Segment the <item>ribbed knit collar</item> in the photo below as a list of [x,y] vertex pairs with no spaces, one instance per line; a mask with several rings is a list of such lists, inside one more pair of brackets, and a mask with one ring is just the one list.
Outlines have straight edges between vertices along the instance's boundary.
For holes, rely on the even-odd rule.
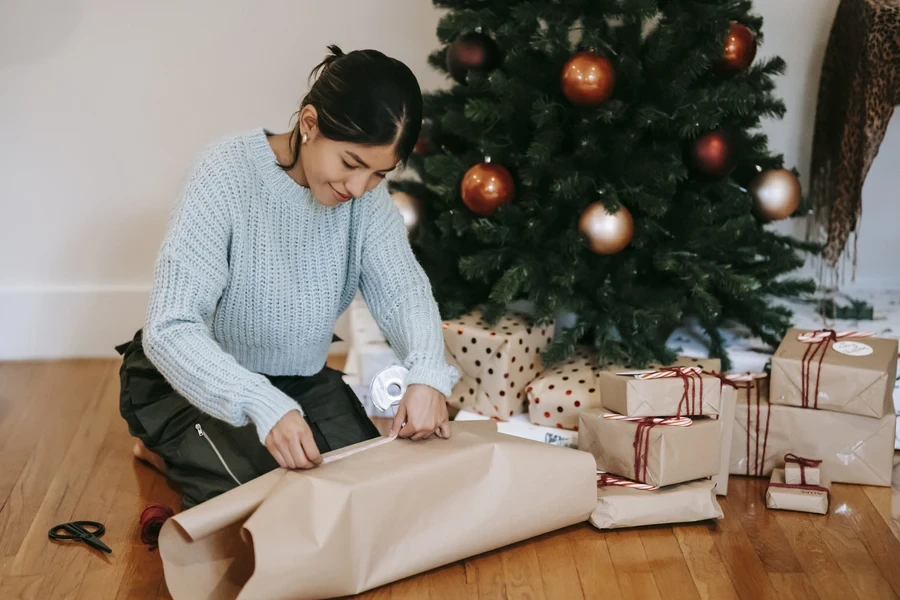
[[309,188],[299,184],[277,164],[277,157],[272,149],[267,136],[267,131],[263,128],[257,128],[251,132],[248,138],[248,146],[251,154],[263,179],[277,196],[296,201],[315,201]]

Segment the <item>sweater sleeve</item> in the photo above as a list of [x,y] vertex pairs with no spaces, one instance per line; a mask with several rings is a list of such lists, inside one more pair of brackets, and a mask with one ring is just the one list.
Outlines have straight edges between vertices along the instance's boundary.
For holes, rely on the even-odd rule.
[[387,190],[386,184],[382,184],[372,192],[371,205],[367,213],[363,246],[360,290],[375,319],[391,346],[410,372],[407,384],[426,384],[449,397],[459,375],[456,369],[445,362],[441,317],[428,278],[416,259],[409,244],[407,231],[402,218]]
[[271,384],[266,377],[249,371],[223,350],[212,334],[211,325],[217,305],[229,278],[228,258],[232,221],[229,214],[227,186],[216,185],[220,176],[207,158],[195,164],[172,214],[154,269],[154,277],[144,330],[144,348],[149,359],[172,386],[192,404],[207,414],[237,427],[253,421],[262,444],[276,422],[291,409],[301,411],[298,404]]

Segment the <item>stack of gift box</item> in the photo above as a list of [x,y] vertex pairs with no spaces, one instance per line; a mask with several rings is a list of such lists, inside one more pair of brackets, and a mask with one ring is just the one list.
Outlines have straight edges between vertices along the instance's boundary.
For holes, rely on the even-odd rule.
[[[772,478],[766,502],[772,507],[809,506],[797,499],[814,496],[827,507],[827,490],[831,482],[885,486],[891,486],[895,423],[892,395],[897,368],[898,339],[876,337],[867,332],[843,332],[790,329],[772,358],[770,377],[760,376],[740,384],[736,391],[738,403],[730,469],[731,474]],[[790,465],[792,457],[816,463],[814,474],[821,480],[814,485]]]

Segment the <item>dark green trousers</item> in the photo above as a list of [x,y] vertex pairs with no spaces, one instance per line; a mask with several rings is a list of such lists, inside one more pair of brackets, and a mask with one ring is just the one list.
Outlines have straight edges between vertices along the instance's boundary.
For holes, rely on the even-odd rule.
[[[204,413],[175,391],[144,354],[142,343],[142,332],[138,331],[132,341],[116,348],[124,358],[120,370],[121,389],[120,411],[132,435],[140,439],[148,449],[160,455],[167,465],[169,479],[183,491],[183,508],[189,508],[279,467],[258,437],[253,423],[237,428]],[[273,385],[295,400],[303,410],[319,450],[323,453],[377,437],[379,433],[350,387],[344,383],[341,372],[327,367],[314,376],[267,376]]]

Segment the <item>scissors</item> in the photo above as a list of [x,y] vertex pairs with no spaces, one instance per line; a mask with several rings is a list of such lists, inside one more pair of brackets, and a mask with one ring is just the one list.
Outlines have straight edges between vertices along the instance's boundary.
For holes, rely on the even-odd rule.
[[[102,536],[105,531],[105,526],[101,523],[90,521],[72,521],[55,526],[49,530],[48,535],[50,539],[59,540],[67,540],[82,541],[95,548],[107,553],[112,553],[112,550],[100,540],[98,536]],[[68,533],[58,533],[60,529]]]

